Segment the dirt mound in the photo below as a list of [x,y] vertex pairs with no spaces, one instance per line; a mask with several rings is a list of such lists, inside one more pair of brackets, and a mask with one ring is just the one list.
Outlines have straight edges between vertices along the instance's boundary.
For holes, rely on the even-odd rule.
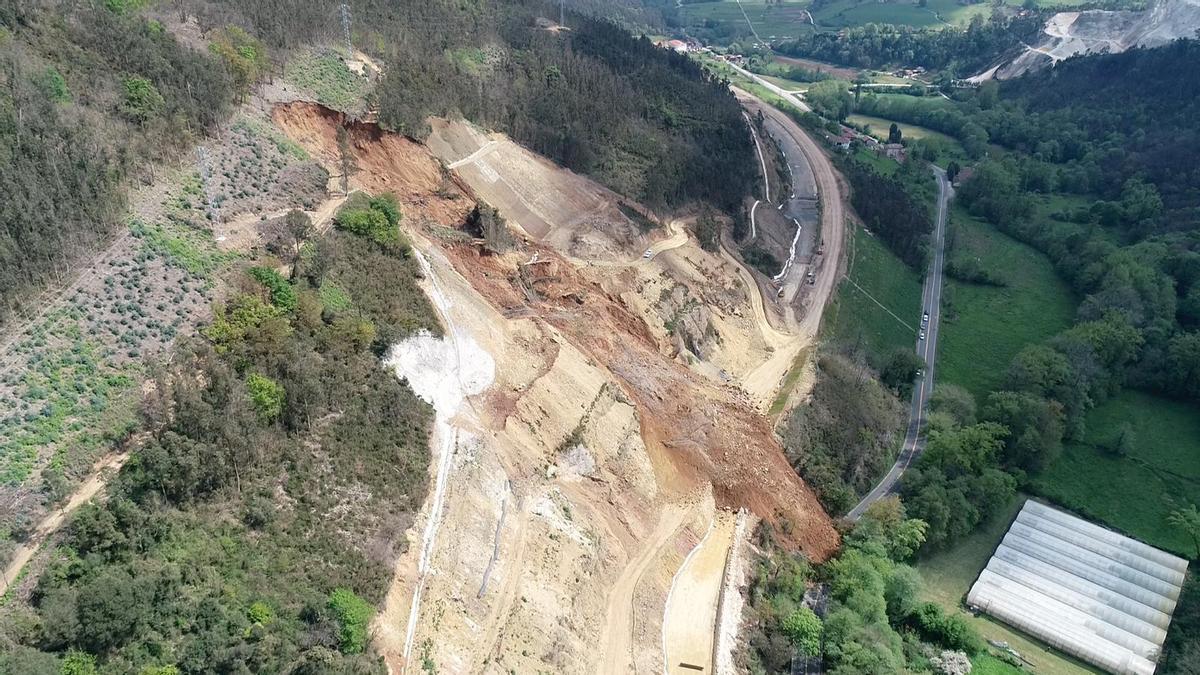
[[458,226],[474,203],[443,169],[426,147],[402,135],[385,132],[376,124],[347,120],[344,114],[314,103],[296,102],[276,106],[272,112],[273,121],[289,136],[334,173],[340,176],[342,160],[337,141],[337,131],[340,125],[348,129],[351,152],[357,169],[351,172],[350,184],[372,193],[390,192],[413,213],[444,226]]

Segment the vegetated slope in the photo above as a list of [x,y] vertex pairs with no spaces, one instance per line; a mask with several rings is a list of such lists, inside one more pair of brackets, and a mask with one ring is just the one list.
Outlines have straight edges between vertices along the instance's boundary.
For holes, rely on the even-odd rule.
[[867,68],[902,67],[920,66],[932,70],[945,70],[954,75],[972,74],[994,62],[1001,55],[1020,48],[1022,40],[1034,40],[1044,20],[1044,15],[1033,13],[1027,15],[1012,17],[998,16],[989,20],[973,19],[966,29],[942,26],[920,29],[899,25],[874,23],[833,32],[815,32],[775,46],[775,50],[784,54]]
[[1194,159],[1200,148],[1200,82],[1189,74],[1200,68],[1200,41],[1182,40],[1154,49],[1136,49],[1121,54],[1088,56],[1067,61],[1050,70],[1003,84],[1000,94],[1023,108],[1027,115],[1022,121],[1011,116],[988,125],[993,140],[1022,151],[1042,155],[1045,160],[1066,162],[1074,174],[1083,174],[1089,184],[1083,189],[1114,195],[1128,179],[1141,175],[1154,184],[1162,198],[1163,212],[1126,225],[1130,235],[1141,236],[1159,232],[1200,229],[1200,177]]
[[292,281],[265,267],[235,278],[238,289],[198,339],[182,345],[171,364],[154,379],[152,392],[143,404],[139,449],[108,489],[108,501],[81,509],[25,604],[9,603],[0,622],[0,672],[55,673],[67,663],[97,664],[107,672],[323,672],[383,672],[380,662],[367,648],[367,623],[390,583],[395,558],[408,546],[404,532],[426,493],[431,411],[405,384],[379,365],[377,353],[395,339],[419,329],[441,330],[415,279],[416,269],[403,242],[335,232],[307,244]]
[[26,2],[0,7],[0,164],[5,168],[0,174],[0,326],[8,322],[13,312],[38,308],[28,295],[42,284],[65,279],[74,261],[89,254],[112,232],[124,209],[122,181],[132,174],[148,176],[147,162],[169,156],[194,133],[203,133],[222,117],[234,95],[234,82],[217,57],[182,46],[158,25],[139,17],[99,8],[78,7],[52,11]]
[[[732,94],[687,57],[654,47],[647,39],[636,39],[611,22],[568,13],[569,30],[559,30],[537,19],[558,19],[559,5],[532,0],[464,3],[435,0],[409,3],[371,3],[355,8],[353,28],[357,43],[385,64],[385,75],[378,89],[381,125],[418,138],[427,134],[427,116],[461,114],[485,127],[505,131],[517,141],[575,171],[592,175],[609,187],[658,209],[675,208],[700,200],[730,211],[738,208],[754,179],[753,149]],[[284,45],[309,37],[340,35],[337,15],[325,2],[188,2],[203,24],[220,25],[239,15],[269,42]]]

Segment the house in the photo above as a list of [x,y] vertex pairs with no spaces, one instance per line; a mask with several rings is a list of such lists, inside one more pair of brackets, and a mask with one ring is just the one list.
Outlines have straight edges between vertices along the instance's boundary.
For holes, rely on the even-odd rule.
[[681,40],[673,39],[666,42],[666,47],[678,53],[687,53],[689,50],[689,45]]
[[902,162],[905,160],[905,149],[903,145],[899,143],[888,143],[883,145],[883,153],[889,158]]

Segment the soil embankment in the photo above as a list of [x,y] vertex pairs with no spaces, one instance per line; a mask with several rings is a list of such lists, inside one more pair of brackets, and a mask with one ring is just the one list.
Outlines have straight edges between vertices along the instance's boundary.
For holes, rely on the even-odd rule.
[[[447,176],[426,147],[357,123],[350,135],[358,171],[351,176],[352,186],[395,192],[405,209],[404,228],[428,263],[427,286],[445,299],[440,305],[448,334],[471,340],[495,362],[494,381],[445,417],[455,442],[437,438],[433,497],[409,537],[415,544],[401,559],[387,607],[376,623],[376,640],[393,670],[414,672],[421,659],[432,659],[439,672],[593,672],[607,668],[657,671],[663,662],[663,610],[673,577],[706,528],[701,504],[747,508],[765,519],[790,521],[795,545],[816,560],[829,556],[839,541],[829,519],[786,461],[768,422],[718,367],[698,365],[695,349],[735,368],[751,364],[725,352],[769,353],[753,319],[754,311],[733,267],[686,241],[644,260],[640,253],[661,237],[641,235],[603,188],[540,160],[527,163],[509,141],[492,137],[457,144],[448,165],[465,160]],[[506,254],[490,254],[458,228],[489,177],[485,171],[456,173],[484,162],[501,179],[487,184],[489,200],[529,236]],[[334,170],[339,165],[335,116],[306,104],[280,107],[273,117],[289,135]],[[720,588],[720,571],[690,564],[684,578],[709,590]],[[681,345],[669,328],[686,324],[695,330]],[[534,199],[551,191],[572,192],[563,201]],[[705,341],[706,325],[723,335]],[[702,561],[719,555],[706,545]]]

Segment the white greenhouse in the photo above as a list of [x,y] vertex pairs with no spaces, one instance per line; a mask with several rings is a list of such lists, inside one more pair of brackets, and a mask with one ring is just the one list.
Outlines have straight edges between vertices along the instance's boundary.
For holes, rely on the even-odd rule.
[[1185,577],[1187,561],[1035,501],[1028,499],[999,546],[967,596],[967,603],[1059,649],[1117,675],[1152,675]]

